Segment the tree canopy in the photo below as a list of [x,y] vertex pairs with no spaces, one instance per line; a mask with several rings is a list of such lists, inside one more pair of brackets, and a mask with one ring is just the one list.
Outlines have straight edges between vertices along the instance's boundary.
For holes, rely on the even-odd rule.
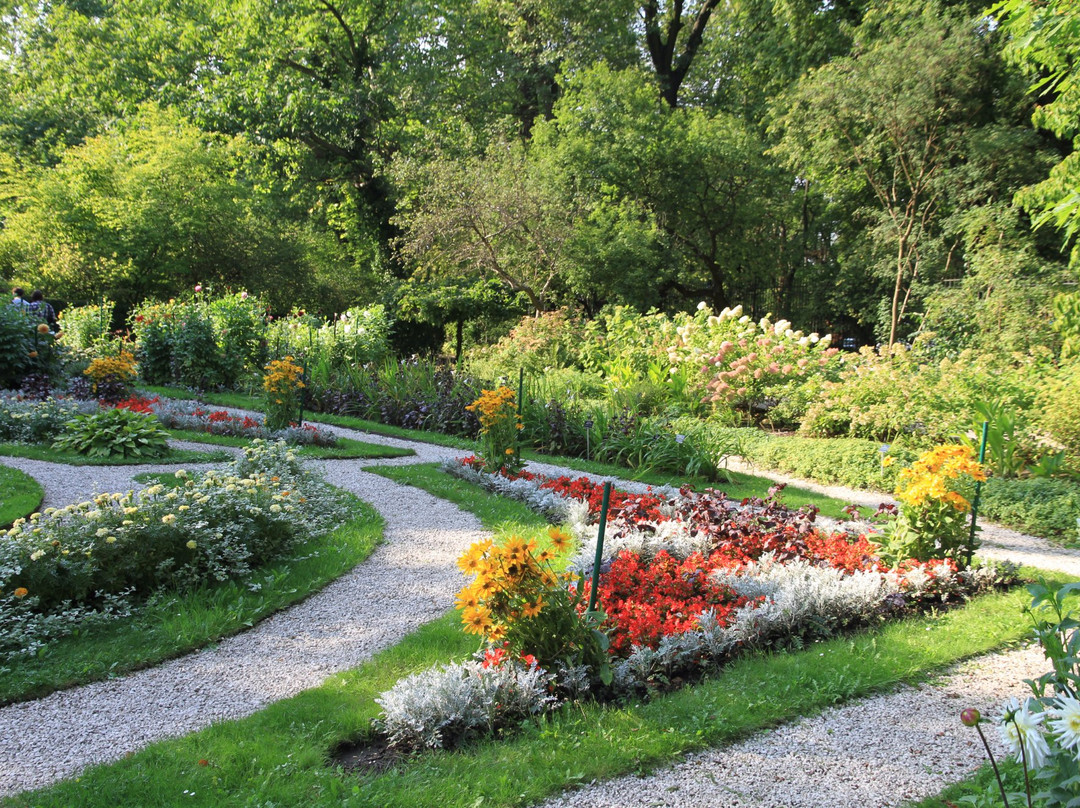
[[[536,312],[567,306],[590,317],[613,305],[672,310],[707,302],[793,318],[802,325],[893,342],[932,326],[960,335],[958,321],[944,316],[959,288],[999,323],[1016,322],[1012,306],[1049,306],[1080,223],[1080,176],[1075,155],[1077,14],[1067,0],[1005,0],[993,9],[998,25],[967,0],[846,0],[825,4],[804,0],[599,0],[588,5],[564,0],[55,0],[4,5],[0,56],[0,276],[78,302],[109,293],[129,307],[146,295],[170,295],[197,282],[249,287],[281,309],[296,305],[326,314],[380,301],[438,328],[498,317],[490,294],[521,296]],[[440,289],[457,303],[439,307]]]

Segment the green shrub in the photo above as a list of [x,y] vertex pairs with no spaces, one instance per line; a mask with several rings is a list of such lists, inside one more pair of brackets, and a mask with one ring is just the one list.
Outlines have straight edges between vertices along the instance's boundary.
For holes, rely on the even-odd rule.
[[12,306],[4,305],[0,307],[0,388],[16,388],[24,375],[29,372],[32,365],[30,354],[32,350],[31,323],[39,322]]
[[101,344],[110,341],[111,327],[115,304],[111,301],[103,300],[99,305],[69,306],[63,309],[58,316],[60,331],[64,333],[63,342],[72,349],[80,351],[91,351]]
[[164,456],[170,451],[167,443],[168,435],[159,425],[155,417],[123,409],[107,409],[96,413],[78,416],[65,424],[63,433],[53,444],[54,449],[73,452],[94,457],[136,457],[155,458]]
[[897,346],[891,354],[879,355],[867,347],[856,356],[848,356],[838,381],[824,383],[819,399],[808,408],[800,430],[803,434],[816,437],[850,437],[889,443],[901,440],[918,448],[949,441],[969,430],[978,402],[995,401],[1007,410],[1021,412],[1030,407],[1035,393],[1033,381],[1038,375],[1042,358],[1035,356],[998,357],[980,356],[966,350],[956,358],[931,361],[920,351]]
[[1075,541],[1080,539],[1080,483],[1069,480],[1039,478],[1021,479],[990,478],[984,486],[980,503],[980,513],[988,519],[1036,535]]
[[1046,378],[1038,396],[1036,410],[1036,423],[1049,434],[1050,438],[1064,448],[1069,459],[1075,466],[1080,467],[1080,360],[1062,368],[1057,374]]
[[[915,453],[905,448],[869,441],[847,438],[822,439],[797,436],[778,436],[755,430],[727,430],[737,436],[741,455],[755,465],[826,484],[837,484],[854,488],[890,492],[895,489],[899,470],[914,461]],[[887,452],[882,451],[882,446],[888,446]]]

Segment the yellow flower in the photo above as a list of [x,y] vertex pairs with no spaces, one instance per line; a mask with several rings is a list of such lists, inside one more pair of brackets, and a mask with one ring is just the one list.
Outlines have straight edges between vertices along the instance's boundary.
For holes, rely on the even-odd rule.
[[186,544],[186,548],[193,550],[197,548],[197,543],[193,540],[189,540]]
[[16,598],[22,598],[28,595],[28,591],[25,587],[20,587],[15,589],[13,593]]
[[570,545],[571,539],[566,533],[557,527],[552,527],[548,532],[552,548],[557,553],[561,553],[567,550]]
[[491,627],[491,610],[484,606],[478,606],[465,610],[463,617],[464,629],[467,633],[480,634],[485,634]]
[[460,610],[475,609],[480,606],[480,600],[478,594],[470,587],[466,587],[460,591],[455,602],[455,607]]
[[538,597],[535,603],[528,603],[523,606],[522,611],[522,616],[526,618],[533,618],[539,614],[545,604],[543,601],[542,597]]
[[167,514],[160,519],[163,524],[170,525],[175,522],[177,518],[175,514]]

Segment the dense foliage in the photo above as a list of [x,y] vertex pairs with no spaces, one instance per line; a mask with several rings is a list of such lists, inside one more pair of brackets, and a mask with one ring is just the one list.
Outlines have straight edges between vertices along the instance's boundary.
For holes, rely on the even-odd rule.
[[[1033,231],[1024,211],[1072,236],[1076,161],[1066,141],[1076,135],[1073,24],[1064,4],[1010,0],[995,9],[1004,24],[990,25],[980,4],[931,0],[821,4],[800,0],[678,4],[608,0],[581,8],[571,3],[390,2],[141,0],[129,3],[14,3],[5,18],[0,136],[0,276],[78,304],[114,299],[119,322],[147,297],[170,298],[199,283],[250,289],[282,316],[295,307],[326,316],[382,302],[403,315],[392,336],[399,346],[436,348],[450,327],[457,349],[474,334],[493,335],[524,310],[570,309],[590,317],[613,305],[673,311],[705,300],[716,310],[742,302],[755,319],[769,311],[823,331],[892,343],[931,330],[955,349],[1004,343],[1023,350],[1068,279],[1067,249],[1048,228]],[[201,383],[233,375],[221,366],[205,369]],[[1039,339],[1068,340],[1071,334],[1039,326]],[[1037,105],[1023,90],[1036,81]]]

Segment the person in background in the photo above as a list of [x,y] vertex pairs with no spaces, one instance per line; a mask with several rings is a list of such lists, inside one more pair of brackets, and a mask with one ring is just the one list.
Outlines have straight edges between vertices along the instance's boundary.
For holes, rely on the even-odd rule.
[[14,287],[12,291],[13,295],[13,299],[10,305],[21,311],[28,312],[31,304],[25,299],[25,291],[20,287]]
[[54,308],[44,299],[42,290],[34,290],[31,295],[31,299],[28,308],[29,313],[45,321],[49,326],[50,330],[54,330],[57,322],[57,317]]

